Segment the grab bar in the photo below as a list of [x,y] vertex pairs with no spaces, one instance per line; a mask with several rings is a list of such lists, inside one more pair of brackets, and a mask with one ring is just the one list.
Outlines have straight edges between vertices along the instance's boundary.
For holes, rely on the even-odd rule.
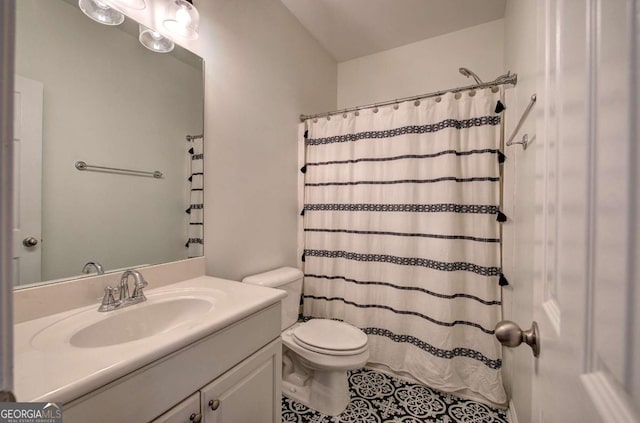
[[522,126],[524,122],[537,100],[536,94],[533,94],[529,103],[522,115],[512,134],[508,140],[505,146],[510,146],[516,144],[521,144],[523,147],[523,149],[526,149],[529,142],[533,141],[528,139],[528,135],[525,135],[522,140],[523,141],[517,142],[513,142],[513,140]]
[[104,171],[121,172],[130,174],[134,174],[147,176],[151,176],[154,178],[162,178],[163,174],[159,171],[143,171],[127,169],[110,167],[94,165],[90,165],[83,161],[76,161],[75,164],[76,169],[80,171],[93,171],[91,170],[99,171]]

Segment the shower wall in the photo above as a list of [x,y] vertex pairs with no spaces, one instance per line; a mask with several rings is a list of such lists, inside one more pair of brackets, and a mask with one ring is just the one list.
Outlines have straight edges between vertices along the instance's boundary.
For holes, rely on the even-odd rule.
[[501,19],[440,36],[427,39],[378,53],[338,63],[338,108],[344,108],[426,93],[453,87],[474,84],[474,80],[462,76],[458,71],[458,67],[467,67],[484,80],[491,80],[505,72],[503,57],[504,51],[504,20]]

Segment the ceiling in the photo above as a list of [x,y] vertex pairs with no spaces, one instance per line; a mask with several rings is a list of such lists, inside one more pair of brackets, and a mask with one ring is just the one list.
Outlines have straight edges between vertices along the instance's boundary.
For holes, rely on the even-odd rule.
[[506,0],[281,0],[285,5],[338,62],[344,61],[382,51],[414,42],[503,18],[505,9]]

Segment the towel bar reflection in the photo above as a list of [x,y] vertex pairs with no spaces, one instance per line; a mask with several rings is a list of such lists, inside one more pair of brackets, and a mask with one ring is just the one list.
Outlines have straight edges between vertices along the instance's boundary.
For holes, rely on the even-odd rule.
[[94,165],[90,165],[83,161],[76,161],[75,164],[76,169],[80,171],[103,171],[119,173],[133,174],[143,176],[150,176],[157,179],[162,178],[163,174],[159,171],[143,171],[128,169],[110,167]]

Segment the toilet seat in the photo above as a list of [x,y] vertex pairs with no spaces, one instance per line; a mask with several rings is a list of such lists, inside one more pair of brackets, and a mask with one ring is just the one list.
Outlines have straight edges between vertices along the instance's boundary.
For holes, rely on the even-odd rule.
[[313,319],[296,327],[292,332],[292,339],[299,346],[318,353],[330,355],[351,355],[358,354],[364,351],[368,348],[368,336],[358,328],[346,323],[327,319]]

